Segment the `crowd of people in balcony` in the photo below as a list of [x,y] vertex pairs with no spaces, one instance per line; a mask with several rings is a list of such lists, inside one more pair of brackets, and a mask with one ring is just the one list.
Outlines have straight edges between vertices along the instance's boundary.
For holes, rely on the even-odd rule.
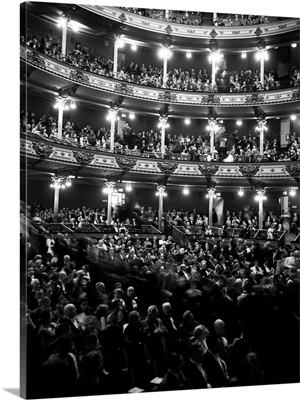
[[[116,206],[112,208],[111,219],[110,225],[113,231],[127,233],[130,231],[140,230],[142,225],[151,225],[158,229],[159,221],[158,210],[151,207],[145,207],[135,203],[131,212],[124,206]],[[163,233],[171,235],[174,227],[183,227],[184,233],[187,234],[199,235],[203,234],[211,236],[216,235],[209,223],[207,214],[199,214],[195,208],[193,211],[172,209],[163,211],[162,218],[162,228]],[[213,215],[213,226],[217,226],[222,229],[217,233],[221,236],[227,236],[230,229],[238,230],[238,236],[244,238],[251,238],[251,232],[256,232],[259,228],[258,215],[256,211],[248,206],[245,206],[242,211],[237,212],[226,210],[222,216]],[[89,208],[84,206],[76,209],[71,209],[68,207],[64,207],[58,211],[57,222],[67,224],[74,231],[84,231],[85,224],[108,225],[106,208]],[[262,229],[267,231],[266,239],[279,239],[286,229],[283,225],[283,221],[282,216],[275,215],[272,211],[263,213]],[[53,208],[48,208],[44,206],[34,205],[34,207],[29,207],[28,211],[33,223],[42,223],[48,226],[54,221],[54,213]],[[299,234],[299,216],[295,211],[290,217],[290,223],[288,231],[295,234]]]
[[[94,54],[94,50],[77,43],[73,51],[67,50],[63,57],[61,53],[61,46],[57,43],[53,43],[49,36],[42,37],[40,41],[34,36],[25,43],[30,48],[80,69],[107,77],[112,77],[126,82],[133,83],[149,87],[159,88],[166,87],[167,89],[198,92],[255,92],[281,89],[287,83],[280,81],[277,71],[273,67],[265,71],[263,85],[260,81],[260,75],[258,70],[252,71],[250,70],[230,72],[223,69],[219,68],[216,74],[215,84],[212,83],[212,77],[206,68],[202,68],[197,71],[195,69],[179,68],[169,69],[167,73],[167,81],[165,86],[163,80],[163,68],[156,66],[142,64],[140,65],[132,61],[128,66],[122,67],[118,67],[116,76],[114,76],[113,69],[113,63],[112,58]],[[300,86],[300,77],[299,68],[294,66],[291,71],[288,85],[293,86]],[[25,42],[25,38],[21,36],[21,41]]]
[[[259,154],[259,135],[250,133],[242,137],[238,137],[238,129],[230,133],[224,127],[215,137],[214,149],[212,154],[210,148],[210,135],[208,131],[198,135],[175,135],[167,134],[165,140],[165,151],[164,158],[173,159],[180,159],[194,161],[237,162],[247,162],[260,161],[264,162],[275,161],[300,161],[300,145],[299,140],[293,132],[285,149],[281,149],[277,138],[271,140],[264,138],[264,150],[262,155]],[[58,141],[70,145],[97,149],[101,151],[110,151],[110,129],[104,126],[94,130],[88,122],[82,129],[78,127],[74,121],[66,121],[63,128],[61,141],[58,137],[58,126],[57,119],[51,116],[47,117],[45,113],[38,117],[33,112],[21,110],[20,131],[25,134],[34,134],[46,140]],[[119,154],[158,158],[162,157],[160,133],[153,130],[134,132],[127,122],[120,132],[115,135],[114,152]]]
[[[75,395],[121,394],[130,390],[155,391],[227,387],[299,382],[299,306],[300,266],[299,251],[294,245],[260,244],[250,239],[210,237],[191,238],[186,247],[176,243],[172,236],[162,235],[143,238],[122,231],[104,235],[99,239],[89,237],[81,238],[61,233],[36,235],[33,228],[29,236],[21,236],[21,262],[26,271],[21,282],[27,290],[22,293],[21,329],[27,333],[27,378],[29,397],[65,397]],[[42,211],[39,205],[28,206],[21,201],[21,215],[31,220]],[[182,211],[170,210],[175,219]],[[182,212],[182,217],[186,216],[190,219],[193,213]]]
[[210,17],[210,20],[203,18],[203,12],[181,11],[173,11],[169,10],[167,16],[165,10],[157,9],[148,9],[128,7],[121,7],[123,10],[142,16],[155,19],[162,21],[181,24],[198,26],[202,25],[225,26],[235,26],[256,25],[268,23],[272,22],[274,18],[265,16],[251,15],[246,16],[239,14],[232,15],[230,14],[221,16],[220,13],[217,18]]

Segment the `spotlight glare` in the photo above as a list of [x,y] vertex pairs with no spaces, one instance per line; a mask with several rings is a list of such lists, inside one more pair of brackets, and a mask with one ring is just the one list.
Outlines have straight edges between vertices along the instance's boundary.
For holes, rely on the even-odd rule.
[[291,115],[291,117],[290,117],[292,121],[295,121],[296,120],[296,116],[295,115]]
[[292,43],[291,46],[292,48],[296,48],[297,47],[297,43]]

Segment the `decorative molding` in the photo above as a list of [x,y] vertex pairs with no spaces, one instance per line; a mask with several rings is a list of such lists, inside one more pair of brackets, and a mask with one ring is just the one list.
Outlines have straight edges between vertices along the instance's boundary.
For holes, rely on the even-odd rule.
[[83,84],[87,84],[91,83],[89,81],[90,79],[88,75],[83,73],[83,72],[75,70],[71,69],[73,70],[70,70],[70,76],[69,74],[70,79],[75,80],[75,81]]
[[173,93],[169,91],[164,91],[166,92],[159,92],[158,95],[158,101],[171,102],[176,102],[177,100],[177,94]]
[[255,93],[253,94],[245,97],[245,103],[248,104],[252,105],[255,104],[265,103],[265,96],[263,94],[259,94]]
[[90,164],[93,160],[94,159],[94,155],[92,153],[80,152],[76,152],[78,151],[74,152],[73,151],[73,155],[77,162],[78,162],[82,165],[86,165]]
[[212,94],[208,95],[206,95],[202,96],[201,100],[201,104],[218,105],[220,105],[221,101],[220,100],[220,96],[216,96]]
[[45,68],[45,59],[44,57],[40,55],[40,53],[33,51],[27,49],[26,53],[27,59],[30,62],[36,65],[41,68]]
[[292,91],[292,96],[291,100],[300,100],[300,89],[299,89]]
[[124,13],[123,12],[120,16],[119,14],[119,18],[122,23],[124,23],[127,19]]
[[133,87],[123,83],[116,83],[114,86],[114,90],[118,93],[122,94],[123,95],[133,95]]
[[178,163],[172,163],[162,162],[158,162],[157,165],[161,172],[163,172],[165,174],[170,174],[174,172],[177,168],[178,167]]
[[125,171],[129,171],[131,169],[136,165],[137,161],[138,160],[127,158],[119,157],[115,157],[115,159],[118,165],[121,169]]
[[32,146],[37,155],[42,158],[47,158],[51,155],[53,151],[53,147],[43,143],[38,142],[34,142],[33,141]]
[[251,177],[257,174],[257,171],[258,173],[260,167],[256,165],[242,165],[244,166],[239,166],[239,170],[242,174],[242,175],[247,177]]
[[167,33],[169,36],[173,31],[173,30],[171,26],[172,25],[167,25],[165,29],[164,29]]
[[205,176],[211,176],[215,174],[218,171],[219,167],[220,166],[214,165],[199,165],[198,167],[201,173]]
[[295,163],[297,164],[288,164],[285,166],[287,171],[288,171],[289,175],[291,175],[293,177],[300,177],[300,163]]

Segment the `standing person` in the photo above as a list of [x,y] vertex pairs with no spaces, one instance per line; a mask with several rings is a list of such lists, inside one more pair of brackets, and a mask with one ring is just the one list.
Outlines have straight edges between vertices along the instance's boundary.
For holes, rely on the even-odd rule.
[[128,123],[129,122],[126,122],[122,129],[123,136],[125,144],[126,145],[127,145],[129,149],[132,149],[133,145],[132,129],[131,128]]

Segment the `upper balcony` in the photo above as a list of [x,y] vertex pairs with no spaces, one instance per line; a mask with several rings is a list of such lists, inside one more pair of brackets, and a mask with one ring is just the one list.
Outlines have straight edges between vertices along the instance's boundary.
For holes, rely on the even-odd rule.
[[226,26],[192,25],[180,24],[162,20],[146,17],[114,7],[98,5],[84,5],[79,6],[101,16],[117,22],[121,22],[128,26],[142,30],[150,31],[151,33],[168,34],[180,37],[202,39],[208,38],[213,28],[220,39],[250,39],[258,35],[262,37],[285,34],[299,29],[300,23],[299,19],[288,18],[282,22],[282,20],[273,22],[256,25],[234,26]]
[[[278,90],[240,93],[202,92],[173,90],[162,88],[155,88],[141,85],[101,75],[80,69],[56,59],[37,52],[21,44],[20,49],[20,59],[33,67],[33,72],[36,76],[35,81],[41,81],[44,85],[47,81],[46,75],[55,76],[62,79],[79,84],[83,90],[87,88],[138,100],[143,100],[158,103],[172,103],[172,105],[200,106],[235,107],[250,107],[262,105],[266,107],[271,106],[278,106],[282,109],[288,104],[299,102],[300,94],[299,87],[284,87]],[[289,82],[284,83],[289,86]]]

